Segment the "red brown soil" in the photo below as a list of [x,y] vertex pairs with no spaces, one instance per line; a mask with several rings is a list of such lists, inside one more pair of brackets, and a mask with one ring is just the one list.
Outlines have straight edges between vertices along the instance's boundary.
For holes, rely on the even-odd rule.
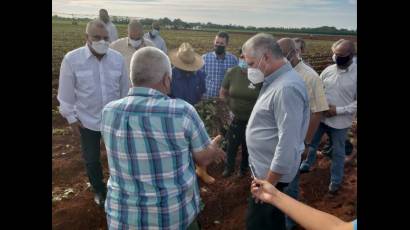
[[[67,188],[72,188],[75,192],[67,198],[53,203],[52,208],[52,226],[54,230],[97,229],[107,229],[104,211],[94,204],[92,193],[87,185],[88,180],[79,148],[79,141],[74,139],[65,122],[60,116],[55,117],[53,128],[61,128],[68,132],[64,135],[53,135],[52,170],[52,184],[53,192],[60,192]],[[244,229],[247,204],[247,199],[249,195],[249,188],[251,180],[249,174],[241,178],[235,175],[227,179],[222,178],[223,164],[213,164],[208,167],[208,173],[216,179],[215,184],[209,185],[200,182],[201,194],[205,207],[199,217],[200,222],[204,230],[211,229]],[[337,196],[331,197],[326,193],[329,181],[329,173],[330,161],[325,157],[319,155],[317,163],[312,172],[301,175],[301,200],[309,205],[329,213],[333,214],[346,221],[356,218],[356,166],[349,165],[345,167],[345,175],[343,187]],[[108,179],[107,158],[103,147],[102,158],[105,179]],[[237,164],[237,169],[241,158],[238,153]]]

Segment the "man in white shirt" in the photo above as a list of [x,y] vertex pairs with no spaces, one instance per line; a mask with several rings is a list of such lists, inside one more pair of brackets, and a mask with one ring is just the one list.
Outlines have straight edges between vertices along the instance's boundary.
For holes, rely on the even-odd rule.
[[128,75],[130,74],[130,63],[132,56],[134,52],[143,47],[148,46],[154,46],[155,48],[155,44],[151,42],[151,41],[144,38],[143,37],[144,33],[143,32],[143,27],[141,23],[137,20],[136,21],[135,19],[130,21],[128,25],[128,37],[121,38],[115,41],[110,44],[110,48],[111,48],[119,52],[124,56],[126,67],[127,67]]
[[328,67],[322,72],[320,76],[323,82],[325,90],[325,94],[329,105],[329,110],[324,115],[317,131],[314,136],[309,148],[309,152],[306,160],[302,164],[300,168],[301,172],[307,172],[314,163],[316,158],[316,151],[321,139],[322,135],[326,132],[331,139],[332,147],[331,181],[329,187],[329,192],[334,195],[339,189],[343,181],[345,153],[345,142],[348,130],[352,124],[352,121],[357,109],[357,65],[352,61],[355,51],[355,47],[353,42],[345,39],[341,39],[334,43],[332,47],[334,64]]
[[166,44],[164,40],[160,35],[160,26],[159,22],[155,21],[152,25],[152,31],[149,32],[144,35],[144,38],[148,39],[154,43],[157,48],[161,50],[165,53],[167,54],[167,49]]
[[99,19],[103,21],[105,24],[109,34],[109,42],[112,42],[118,39],[118,35],[116,27],[110,20],[110,18],[106,9],[100,9],[99,12]]
[[103,107],[108,103],[126,96],[129,88],[130,84],[123,58],[121,54],[109,48],[108,36],[108,32],[103,21],[97,19],[88,23],[86,29],[86,45],[69,52],[64,57],[61,65],[59,81],[59,86],[57,98],[60,102],[60,106],[59,110],[62,116],[66,118],[71,127],[75,137],[80,137],[82,152],[86,165],[87,174],[95,194],[94,200],[99,205],[103,207],[106,193],[106,187],[103,181],[102,167],[100,161],[100,126]]

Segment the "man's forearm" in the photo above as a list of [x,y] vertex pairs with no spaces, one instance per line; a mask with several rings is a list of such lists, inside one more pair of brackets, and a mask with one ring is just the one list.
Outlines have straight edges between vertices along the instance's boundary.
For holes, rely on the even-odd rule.
[[276,173],[270,170],[269,169],[268,174],[266,177],[266,180],[273,185],[276,186],[276,185],[281,177],[282,175],[283,174]]
[[312,113],[310,119],[307,134],[306,132],[305,142],[310,144],[316,131],[320,123],[322,116],[322,112],[315,112],[317,113]]

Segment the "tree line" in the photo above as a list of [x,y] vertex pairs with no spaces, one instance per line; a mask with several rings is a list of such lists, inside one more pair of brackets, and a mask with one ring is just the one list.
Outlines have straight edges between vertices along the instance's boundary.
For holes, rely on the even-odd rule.
[[[167,17],[158,19],[144,18],[139,20],[144,27],[149,27],[153,22],[157,20],[161,25],[163,27],[171,29],[184,29],[207,30],[216,30],[239,31],[264,32],[296,33],[311,34],[341,35],[357,35],[357,30],[350,30],[342,28],[338,30],[336,27],[328,26],[324,26],[312,28],[304,27],[300,28],[282,27],[260,27],[235,25],[231,24],[227,25],[222,25],[209,22],[205,23],[197,22],[186,22],[178,18],[173,20],[172,20]],[[111,19],[113,23],[118,24],[128,24],[131,18],[127,17],[117,16],[112,16]],[[67,18],[54,15],[53,19],[67,20],[71,20],[76,22],[81,21],[89,21],[91,18]]]

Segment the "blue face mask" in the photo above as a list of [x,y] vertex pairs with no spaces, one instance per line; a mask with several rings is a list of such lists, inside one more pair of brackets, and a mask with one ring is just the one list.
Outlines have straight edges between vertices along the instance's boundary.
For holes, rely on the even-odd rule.
[[239,61],[238,66],[243,69],[247,69],[248,67],[248,66],[245,60],[241,59],[239,59]]

